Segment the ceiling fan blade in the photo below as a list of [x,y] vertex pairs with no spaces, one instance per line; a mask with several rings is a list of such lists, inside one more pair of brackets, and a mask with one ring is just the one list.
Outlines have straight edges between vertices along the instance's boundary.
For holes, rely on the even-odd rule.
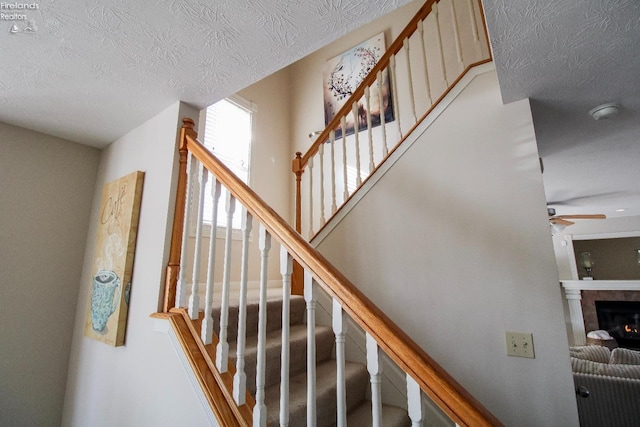
[[572,206],[577,207],[593,201],[601,200],[602,199],[607,200],[628,195],[628,193],[624,191],[611,191],[607,192],[603,192],[587,195],[580,195],[572,197],[567,196],[572,195],[568,192],[560,192],[560,194],[549,195],[547,203],[548,206]]
[[575,224],[574,222],[563,219],[559,217],[551,217],[550,219],[550,223],[553,224],[559,224],[565,226],[567,226]]
[[571,219],[606,219],[606,215],[602,214],[578,214],[574,215],[559,215],[554,218]]

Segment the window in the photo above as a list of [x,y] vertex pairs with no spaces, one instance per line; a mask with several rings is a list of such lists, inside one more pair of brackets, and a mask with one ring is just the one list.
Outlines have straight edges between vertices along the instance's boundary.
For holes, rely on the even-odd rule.
[[[250,158],[252,134],[252,114],[256,111],[253,104],[238,97],[233,97],[222,100],[206,108],[204,136],[204,144],[233,172],[244,182],[249,184],[250,172]],[[204,221],[209,225],[212,221],[212,215],[211,211],[213,201],[211,197],[211,178],[207,183],[204,211]],[[226,227],[226,212],[225,208],[226,192],[223,188],[218,207],[217,222],[217,227]],[[241,229],[241,208],[237,203],[233,221],[233,229]]]

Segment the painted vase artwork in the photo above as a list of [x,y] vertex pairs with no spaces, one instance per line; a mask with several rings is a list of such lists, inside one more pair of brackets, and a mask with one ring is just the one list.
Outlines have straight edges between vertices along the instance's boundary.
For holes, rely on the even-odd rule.
[[138,171],[108,183],[104,186],[97,227],[95,252],[90,287],[90,292],[85,323],[85,336],[92,338],[113,346],[124,345],[132,275],[144,175],[143,172]]
[[105,329],[108,318],[114,313],[117,307],[116,291],[120,291],[120,280],[115,272],[102,270],[94,276],[91,300],[91,318],[93,331],[101,332]]

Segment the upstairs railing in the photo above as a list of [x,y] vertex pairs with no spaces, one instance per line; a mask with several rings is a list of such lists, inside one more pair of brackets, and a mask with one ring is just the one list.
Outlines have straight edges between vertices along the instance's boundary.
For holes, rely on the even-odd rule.
[[[203,363],[193,357],[194,370],[200,372],[203,388],[210,389],[213,380],[218,391],[210,400],[218,416],[227,425],[266,426],[265,381],[266,304],[270,250],[273,245],[280,245],[280,272],[282,276],[282,337],[280,391],[280,425],[288,425],[289,377],[288,316],[292,266],[295,260],[304,270],[304,296],[307,303],[307,413],[306,426],[315,426],[319,415],[324,419],[335,416],[338,426],[344,426],[347,414],[344,368],[345,360],[345,323],[347,316],[365,331],[372,388],[372,417],[374,426],[381,426],[381,395],[379,387],[379,356],[382,351],[406,374],[409,417],[415,426],[422,425],[423,415],[422,398],[426,395],[452,420],[460,426],[495,426],[501,424],[457,383],[412,340],[284,220],[198,141],[191,119],[185,119],[180,142],[180,167],[175,219],[167,277],[165,312],[186,319],[195,341],[194,346],[213,356],[206,364],[214,375],[203,373]],[[318,288],[327,292],[333,301],[333,327],[336,338],[337,390],[337,415],[315,413],[315,310]],[[253,229],[257,231],[259,259],[259,297],[257,363],[254,395],[247,396],[247,376],[245,370],[247,275]],[[211,214],[215,225],[221,193],[225,193],[227,231],[224,243],[223,281],[221,292],[214,293],[216,243],[215,226],[211,227],[208,250],[202,250],[205,197],[211,197]],[[237,350],[234,355],[229,353],[227,330],[229,322],[230,275],[236,269],[240,270]],[[242,211],[242,247],[239,267],[231,263],[232,216],[235,209]],[[220,311],[219,325],[213,328],[217,319],[213,319],[214,295]],[[206,265],[206,280],[201,280],[201,259]],[[188,250],[194,253],[193,265],[187,265]],[[205,283],[204,301],[200,301],[201,283]],[[206,182],[210,181],[210,193],[205,192]],[[187,248],[193,238],[195,249]],[[193,222],[196,230],[194,237],[191,232]],[[237,361],[233,367],[229,357]]]
[[395,40],[305,153],[297,152],[291,167],[296,177],[296,209],[295,224],[297,231],[313,237],[337,211],[407,137],[471,67],[490,61],[491,57],[481,4],[479,0],[428,0]]

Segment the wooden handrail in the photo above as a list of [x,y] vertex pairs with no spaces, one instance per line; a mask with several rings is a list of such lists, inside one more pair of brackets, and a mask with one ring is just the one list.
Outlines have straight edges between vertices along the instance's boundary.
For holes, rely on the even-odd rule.
[[[453,420],[460,426],[501,426],[502,424],[442,368],[400,328],[334,267],[251,189],[234,174],[188,131],[183,133],[187,148],[228,190],[265,228],[289,253],[301,266],[311,273],[320,286],[339,302],[352,319],[375,339],[382,350],[403,370],[416,380],[422,390]],[[185,120],[185,126],[189,126],[191,122]]]
[[[392,43],[376,64],[343,105],[309,148],[306,153],[297,152],[292,162],[292,170],[295,175],[295,197],[294,202],[296,231],[302,232],[302,178],[306,168],[312,158],[318,153],[322,144],[330,141],[331,132],[341,128],[341,121],[352,113],[353,103],[362,101],[367,89],[374,85],[380,73],[391,65],[391,59],[405,48],[405,44],[420,27],[420,25],[435,8],[439,0],[427,0]],[[386,136],[384,136],[384,151],[383,156],[377,164],[373,164],[373,156],[370,160],[372,168],[359,184],[355,191],[379,168],[387,161],[391,155],[403,142],[428,116],[471,68],[492,61],[490,48],[487,53],[474,62],[466,66],[453,82],[449,81],[445,89],[420,117],[416,117],[415,104],[413,105],[415,121],[406,132],[400,131],[399,117],[396,118],[398,122],[398,129],[401,133],[399,139],[387,148]],[[481,0],[474,0],[478,3],[479,15],[482,29],[477,35],[479,41],[481,31],[483,34],[483,41],[488,48],[488,34],[481,4]],[[341,207],[333,200],[332,212],[329,218],[321,217],[320,229],[327,224]],[[313,227],[313,219],[314,212],[310,212],[309,230],[312,236],[319,231]],[[350,191],[342,202],[343,206],[355,193]],[[447,82],[444,61],[442,64],[445,81]],[[398,108],[398,98],[393,100],[394,108]],[[426,67],[426,51],[423,52]],[[361,169],[357,166],[358,176]]]
[[343,116],[347,116],[352,110],[353,102],[357,101],[364,96],[365,88],[372,85],[377,77],[377,73],[383,70],[389,65],[391,57],[399,52],[403,47],[404,39],[409,37],[418,29],[418,23],[426,18],[431,11],[433,6],[438,0],[427,0],[425,4],[420,8],[416,14],[402,31],[376,64],[340,109],[334,116],[324,130],[301,158],[296,157],[293,161],[292,166],[292,171],[297,174],[302,172],[306,166],[310,158],[317,153],[321,144],[329,140],[330,132],[340,126],[340,121]]

